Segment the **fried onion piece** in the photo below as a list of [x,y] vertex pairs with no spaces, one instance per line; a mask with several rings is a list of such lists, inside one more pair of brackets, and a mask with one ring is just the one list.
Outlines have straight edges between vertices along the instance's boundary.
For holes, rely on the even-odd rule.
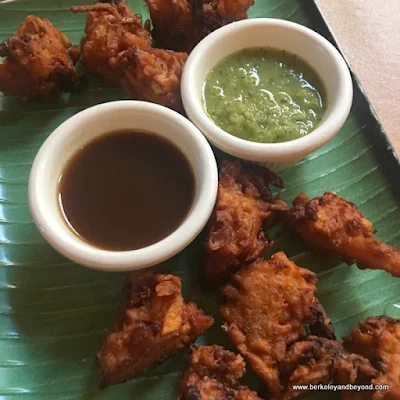
[[124,76],[122,80],[122,85],[126,91],[131,97],[163,105],[179,112],[183,112],[183,108],[180,90],[180,81],[184,65],[187,58],[187,53],[180,53],[169,50],[153,49],[141,49],[137,46],[126,51],[123,55],[120,64]]
[[125,286],[122,306],[113,330],[109,333],[98,355],[98,359],[103,375],[103,386],[119,383],[126,380],[175,354],[194,341],[208,329],[214,322],[212,317],[206,315],[193,303],[185,303],[181,293],[181,280],[174,275],[150,273],[132,273],[129,277]]
[[251,262],[258,258],[262,252],[273,246],[266,233],[266,229],[283,217],[288,209],[286,203],[274,197],[270,191],[270,185],[282,188],[283,184],[282,180],[268,169],[253,165],[245,165],[237,161],[223,161],[221,169],[218,190],[218,196],[213,215],[208,225],[208,233],[205,245],[205,254],[204,273],[207,283],[217,283],[226,278],[243,264]]
[[350,351],[361,355],[369,359],[379,372],[371,383],[375,385],[390,385],[390,390],[375,390],[370,397],[363,397],[373,400],[391,400],[400,399],[400,321],[383,315],[376,317],[371,317],[359,324],[348,336],[344,337],[344,347]]
[[395,276],[400,277],[400,250],[377,240],[372,237],[374,231],[372,225],[353,204],[330,192],[326,192],[323,196],[310,199],[303,193],[294,200],[294,206],[290,211],[289,224],[315,252],[325,256],[340,258],[349,264],[356,263],[360,269],[379,269],[384,270]]
[[247,18],[247,9],[254,4],[254,0],[145,0],[148,5],[153,26],[152,34],[158,46],[168,49],[179,51],[190,52],[206,35],[224,25],[234,21]]
[[243,386],[239,386],[239,381],[245,373],[245,363],[242,357],[219,346],[194,346],[190,358],[190,364],[180,384],[181,392],[177,400],[247,400],[260,400],[257,394],[248,388]]
[[352,384],[369,384],[372,378],[377,375],[377,371],[367,359],[357,354],[351,353],[345,350],[342,345],[337,341],[314,336],[310,336],[305,340],[294,343],[289,349],[285,357],[280,366],[281,374],[286,389],[282,399],[287,400],[291,399],[307,392],[305,391],[292,388],[298,385],[302,386],[324,384],[337,384],[341,385]]
[[88,6],[75,6],[70,8],[73,13],[87,12],[87,19],[85,29],[86,36],[81,41],[82,56],[85,68],[90,73],[102,77],[107,83],[116,85],[120,83],[121,74],[118,57],[119,53],[134,46],[145,49],[149,49],[152,45],[152,41],[149,30],[142,26],[142,19],[140,15],[133,14],[125,3],[125,1],[116,1],[105,3],[98,3]]
[[24,100],[33,97],[40,97],[46,100],[52,100],[58,97],[63,91],[70,92],[78,88],[79,82],[74,65],[79,57],[79,48],[71,47],[71,43],[65,35],[57,29],[46,19],[42,19],[30,14],[19,27],[17,33],[8,39],[0,43],[0,57],[5,57],[0,67],[0,90],[7,96],[14,96]]
[[[280,362],[284,359],[288,346],[306,335],[305,325],[321,324],[321,316],[315,312],[315,295],[317,277],[312,271],[300,267],[288,259],[284,252],[278,252],[267,261],[260,259],[240,269],[222,290],[224,297],[221,311],[225,324],[224,329],[238,350],[250,364],[255,373],[264,381],[270,393],[277,395],[283,390],[279,368]],[[323,324],[330,325],[330,321],[324,319]],[[330,329],[325,329],[331,337]]]

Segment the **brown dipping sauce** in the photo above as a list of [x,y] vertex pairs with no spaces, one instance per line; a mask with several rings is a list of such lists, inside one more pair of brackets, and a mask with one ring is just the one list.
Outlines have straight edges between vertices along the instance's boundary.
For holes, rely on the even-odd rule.
[[154,134],[128,131],[118,131],[100,138],[86,145],[71,159],[62,174],[59,186],[59,203],[68,224],[77,235],[93,246],[107,250],[120,251],[134,250],[148,246],[162,240],[176,229],[187,215],[194,199],[195,179],[189,162],[177,147],[163,138]]

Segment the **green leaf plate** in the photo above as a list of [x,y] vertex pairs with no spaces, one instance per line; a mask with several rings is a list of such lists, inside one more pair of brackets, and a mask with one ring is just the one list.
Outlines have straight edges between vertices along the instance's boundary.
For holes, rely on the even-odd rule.
[[[50,248],[34,226],[28,207],[27,182],[32,162],[43,141],[59,124],[80,110],[98,103],[123,98],[121,90],[109,88],[94,80],[85,92],[50,103],[35,101],[26,102],[0,97],[0,400],[95,399],[173,399],[187,359],[184,352],[128,382],[102,391],[97,388],[99,380],[95,355],[111,323],[119,300],[124,274],[98,272],[72,264]],[[356,203],[378,231],[377,237],[400,247],[399,223],[400,219],[399,196],[400,166],[389,142],[356,79],[354,104],[349,118],[338,136],[324,147],[282,174],[286,186],[281,197],[290,203],[302,189],[312,197],[330,189]],[[318,295],[333,321],[339,336],[348,333],[362,318],[383,313],[393,317],[400,317],[400,280],[380,271],[364,271],[313,255],[296,237],[281,227],[272,232],[276,243],[274,251],[282,249],[300,265],[318,272]],[[85,15],[69,13],[69,6],[85,4],[86,0],[17,0],[0,2],[0,40],[5,39],[15,32],[20,22],[30,13],[47,18],[68,35],[73,43],[78,44],[83,34]],[[159,267],[182,277],[186,299],[194,301],[216,317],[216,323],[206,336],[199,339],[201,343],[216,343],[232,347],[220,328],[217,294],[202,293],[198,283],[203,238],[199,237],[183,252]],[[287,19],[312,27],[336,44],[314,3],[309,0],[256,0],[249,17],[270,17]],[[132,0],[128,3],[134,11],[148,16],[143,0]],[[263,391],[261,382],[249,371],[245,380],[253,389]],[[327,394],[321,393],[312,398],[325,399]]]

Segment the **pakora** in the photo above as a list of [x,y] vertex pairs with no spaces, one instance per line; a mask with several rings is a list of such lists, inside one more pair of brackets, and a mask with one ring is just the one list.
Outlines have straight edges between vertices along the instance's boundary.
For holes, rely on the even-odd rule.
[[133,273],[128,277],[124,290],[122,306],[112,331],[108,334],[102,347],[98,354],[98,359],[103,375],[102,386],[120,383],[126,380],[175,354],[194,341],[208,329],[214,322],[213,318],[208,316],[193,303],[185,303],[181,293],[181,280],[174,275],[145,272],[146,273]]
[[[284,358],[289,345],[306,335],[305,325],[320,324],[321,320],[312,308],[315,303],[315,296],[317,277],[312,271],[298,266],[287,258],[283,252],[277,252],[268,261],[259,259],[253,263],[242,268],[234,275],[222,291],[224,297],[221,309],[222,317],[225,322],[224,329],[239,351],[250,364],[255,373],[264,381],[270,393],[277,394],[283,390],[279,369],[279,364]],[[331,323],[322,319],[325,323]]]
[[67,36],[54,27],[48,19],[42,19],[30,14],[19,27],[17,33],[8,39],[0,43],[0,57],[5,57],[0,67],[0,90],[7,96],[14,96],[24,100],[33,97],[40,97],[46,100],[52,100],[56,98],[64,91],[71,92],[78,88],[79,80],[74,66],[79,56],[79,49],[73,47]]
[[153,28],[152,35],[159,47],[179,51],[190,52],[206,35],[224,25],[234,21],[247,18],[247,10],[254,4],[254,0],[146,0],[150,13]]
[[395,276],[400,277],[400,250],[377,240],[372,237],[374,232],[372,223],[365,218],[355,205],[330,192],[327,192],[322,196],[310,200],[303,192],[294,200],[294,206],[290,211],[289,224],[315,252],[325,256],[340,258],[350,265],[354,263],[361,269],[377,269],[384,270]]
[[193,346],[189,361],[190,363],[189,367],[180,383],[180,393],[178,400],[239,400],[260,400],[257,394],[248,388],[243,386],[239,386],[239,381],[245,373],[245,363],[242,357],[219,346]]
[[189,0],[145,0],[149,9],[151,21],[153,27],[151,34],[155,41],[157,47],[183,52],[187,52],[193,49],[193,48],[198,41],[197,32],[194,22],[192,8]]
[[218,282],[227,277],[241,265],[254,261],[264,251],[271,247],[273,243],[266,234],[266,230],[283,217],[288,209],[286,203],[273,196],[270,191],[270,185],[282,188],[283,184],[282,180],[268,169],[254,165],[246,165],[236,161],[229,161],[225,160],[222,164],[218,188],[218,196],[214,211],[208,225],[205,246],[204,275],[208,283]]
[[129,95],[140,100],[148,101],[163,105],[179,112],[183,112],[183,108],[180,90],[180,81],[184,65],[188,56],[187,53],[180,53],[169,50],[153,49],[141,49],[138,47],[134,47],[125,52],[120,63],[120,67],[123,73],[122,85]]
[[377,371],[366,358],[346,351],[341,344],[337,341],[314,336],[309,336],[305,340],[294,343],[288,350],[285,357],[280,364],[280,370],[283,383],[285,388],[284,393],[279,399],[288,400],[305,393],[305,390],[300,390],[294,387],[298,385],[336,384],[341,385],[354,384],[361,385],[370,383],[373,378],[377,375]]
[[151,36],[148,28],[148,24],[143,27],[141,16],[133,14],[124,1],[104,3],[98,3],[88,6],[75,6],[70,8],[73,13],[87,12],[87,19],[85,29],[86,36],[81,41],[82,58],[87,72],[102,77],[107,83],[116,85],[120,83],[121,73],[119,66],[120,58],[117,56],[123,51],[135,46],[144,49],[149,49],[152,44]]
[[386,390],[376,390],[371,395],[366,392],[364,399],[379,400],[394,400],[400,399],[400,321],[383,315],[376,317],[371,317],[364,321],[347,336],[343,338],[345,348],[350,351],[361,355],[369,359],[378,371],[377,376],[370,382],[374,385],[389,385],[390,389]]

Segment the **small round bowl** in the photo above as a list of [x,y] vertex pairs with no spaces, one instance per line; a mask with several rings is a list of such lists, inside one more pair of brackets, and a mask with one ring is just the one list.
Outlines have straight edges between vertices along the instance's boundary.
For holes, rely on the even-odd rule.
[[[114,271],[136,270],[157,264],[173,256],[186,247],[200,232],[208,220],[214,207],[217,193],[218,177],[216,161],[211,148],[202,133],[188,120],[176,112],[158,105],[136,101],[117,101],[91,107],[75,115],[59,126],[48,138],[39,151],[34,161],[29,180],[29,202],[30,210],[36,225],[46,240],[60,253],[75,262],[96,269]],[[187,216],[178,228],[163,240],[144,248],[130,251],[108,251],[97,248],[83,241],[68,227],[58,204],[58,185],[63,169],[71,158],[81,147],[99,137],[117,130],[135,130],[154,133],[167,139],[178,147],[186,157],[192,167],[195,178],[195,194],[192,206]]]
[[[346,63],[335,47],[318,33],[298,24],[278,19],[260,18],[232,23],[213,32],[200,42],[190,54],[184,68],[181,84],[181,92],[185,110],[190,120],[195,123],[209,140],[213,144],[225,152],[240,158],[264,164],[271,169],[278,171],[288,166],[322,146],[335,136],[343,125],[351,108],[353,93],[352,80]],[[233,136],[216,125],[208,116],[203,106],[202,92],[208,72],[222,59],[235,52],[252,47],[267,47],[290,52],[308,63],[317,73],[324,87],[326,107],[324,117],[316,129],[303,137],[283,143],[256,143]]]

